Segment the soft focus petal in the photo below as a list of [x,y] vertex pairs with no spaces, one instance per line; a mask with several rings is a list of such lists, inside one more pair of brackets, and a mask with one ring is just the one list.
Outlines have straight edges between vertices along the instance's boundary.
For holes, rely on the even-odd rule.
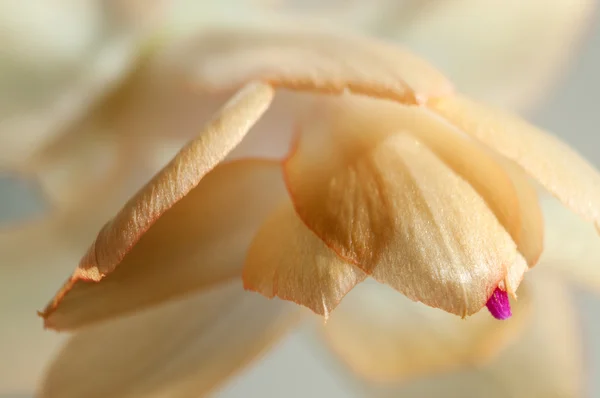
[[124,174],[129,173],[132,144],[126,135],[109,134],[102,126],[78,125],[78,131],[62,135],[46,148],[27,166],[26,170],[33,173],[45,195],[51,204],[63,208],[79,204],[84,201],[95,203],[99,196],[105,196],[107,191],[111,190],[114,183]]
[[302,223],[296,214],[291,204],[284,204],[273,214],[261,228],[251,245],[243,272],[244,288],[256,291],[270,298],[275,296],[303,305],[326,318],[354,286],[365,278],[365,274],[354,266],[342,260]]
[[544,221],[536,187],[522,169],[514,163],[499,156],[495,158],[502,166],[504,170],[510,177],[518,197],[521,220],[519,238],[516,242],[519,250],[530,266],[535,265],[539,260],[544,248]]
[[59,329],[69,329],[143,308],[240,275],[247,249],[254,235],[266,217],[286,195],[278,163],[258,160],[249,160],[220,165],[202,179],[198,185],[158,219],[109,274],[100,280],[75,279],[67,285],[45,311],[46,326]]
[[150,397],[193,398],[203,396],[217,388],[231,376],[271,346],[295,325],[300,315],[299,308],[280,300],[267,300],[263,297],[243,291],[239,281],[222,285],[210,290],[133,315],[92,326],[75,335],[62,350],[50,368],[39,396],[46,398],[99,398],[112,397],[117,398]]
[[411,301],[384,285],[366,282],[354,289],[345,299],[324,327],[324,334],[333,351],[359,376],[375,382],[393,382],[455,369],[487,361],[499,352],[521,332],[530,312],[527,288],[522,290],[518,303],[513,302],[514,315],[509,321],[499,322],[485,310],[464,321],[450,314],[427,307],[422,304]]
[[471,398],[546,398],[551,397],[578,398],[583,396],[584,380],[582,336],[578,326],[577,311],[565,286],[557,280],[536,272],[531,279],[532,291],[532,314],[519,338],[486,364],[481,364],[465,371],[448,373],[430,377],[424,377],[414,382],[397,386],[371,385],[366,395],[374,398],[393,397],[421,398],[426,397]]
[[383,134],[376,124],[346,123],[313,118],[316,122],[303,127],[296,147],[285,164],[286,182],[297,212],[306,225],[343,258],[351,261],[376,279],[389,285],[411,298],[462,316],[473,314],[481,309],[499,283],[507,283],[503,288],[514,294],[526,266],[513,241],[475,190],[449,168],[429,149],[410,135],[402,134],[404,126],[398,126],[397,134]]
[[542,204],[547,223],[545,238],[546,249],[542,257],[544,266],[560,270],[565,278],[572,278],[577,282],[597,290],[600,286],[600,244],[597,231],[594,227],[571,212],[554,199],[544,197]]
[[429,106],[452,123],[509,159],[520,165],[530,176],[537,180],[549,191],[574,211],[600,226],[600,175],[597,170],[573,150],[556,138],[545,133],[515,116],[473,102],[463,97],[445,97],[430,102]]
[[[473,97],[503,107],[523,109],[530,107],[539,100],[568,64],[594,14],[595,0],[508,0],[490,3],[476,0],[427,1],[411,19],[404,18],[402,13],[381,15],[383,22],[375,27],[375,31],[386,36],[393,36],[441,69],[456,85],[458,89]],[[400,18],[404,23],[395,23]]]
[[0,167],[21,166],[45,145],[49,143],[73,123],[85,115],[102,96],[114,89],[137,61],[141,45],[154,23],[162,1],[151,1],[143,7],[135,7],[128,1],[92,2],[69,2],[58,5],[27,5],[19,1],[7,1],[0,6],[0,24],[8,30],[2,38],[3,57],[0,63],[0,148]]
[[372,40],[315,29],[289,29],[295,24],[291,22],[286,26],[283,21],[277,29],[269,29],[263,26],[250,29],[219,29],[203,31],[196,37],[173,48],[172,58],[184,63],[195,74],[198,85],[205,89],[222,90],[235,88],[251,80],[262,80],[278,87],[300,90],[307,90],[331,93],[341,93],[347,90],[359,93],[413,103],[422,101],[431,96],[444,95],[451,91],[450,83],[426,62],[402,49]]
[[0,313],[2,317],[0,324],[0,392],[5,393],[31,393],[41,375],[42,371],[64,337],[43,331],[40,318],[36,316],[36,310],[40,308],[55,290],[57,285],[64,281],[64,276],[78,259],[107,217],[106,209],[98,208],[93,212],[79,208],[65,214],[56,214],[50,218],[39,221],[33,221],[23,226],[0,230]]

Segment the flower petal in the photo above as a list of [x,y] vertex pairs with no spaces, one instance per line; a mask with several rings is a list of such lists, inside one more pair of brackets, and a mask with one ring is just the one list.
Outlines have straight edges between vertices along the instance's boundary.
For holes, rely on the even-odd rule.
[[558,280],[536,272],[531,284],[532,314],[519,338],[487,363],[459,372],[452,372],[423,378],[414,382],[388,386],[372,384],[366,392],[369,397],[379,398],[400,396],[409,398],[434,397],[442,396],[456,398],[469,397],[504,398],[583,397],[584,379],[582,337],[578,326],[577,311],[566,287]]
[[211,290],[153,308],[135,315],[120,318],[88,328],[75,335],[64,348],[50,367],[42,387],[40,396],[44,398],[115,397],[154,397],[191,398],[205,395],[218,387],[230,377],[270,347],[296,324],[300,316],[299,308],[279,300],[267,300],[260,296],[244,292],[237,281],[218,286]]
[[403,17],[401,13],[395,18],[386,13],[384,23],[377,24],[375,29],[387,35],[393,35],[401,42],[439,67],[461,91],[477,99],[492,103],[498,106],[521,109],[530,107],[540,99],[573,58],[572,54],[579,48],[578,44],[593,19],[595,0],[531,0],[527,1],[511,0],[489,6],[484,2],[476,0],[429,1],[413,19],[400,24],[394,22]]
[[0,312],[2,319],[0,330],[0,352],[2,356],[0,363],[0,392],[11,394],[22,393],[26,396],[30,396],[48,362],[66,336],[61,336],[51,333],[46,333],[41,326],[40,319],[35,316],[35,312],[55,289],[57,285],[64,281],[64,276],[78,259],[83,251],[107,217],[106,209],[99,207],[90,213],[88,208],[71,208],[68,213],[60,213],[16,227],[0,229]]
[[285,203],[267,220],[256,236],[249,250],[243,272],[244,288],[258,292],[270,298],[279,297],[307,307],[316,313],[327,318],[348,292],[366,277],[362,271],[341,259],[307,228],[297,216],[291,204]]
[[287,26],[280,22],[277,28],[255,27],[248,29],[219,29],[204,31],[192,40],[175,48],[172,57],[187,65],[195,76],[199,85],[215,90],[233,89],[250,80],[261,80],[278,87],[296,90],[307,90],[331,93],[341,93],[348,90],[358,93],[412,103],[420,102],[431,96],[447,94],[452,91],[450,83],[438,72],[427,63],[409,52],[377,41],[316,29],[289,28],[298,25],[296,22]]
[[333,129],[341,133],[350,129],[368,131],[371,136],[384,137],[400,131],[407,131],[428,147],[450,168],[469,183],[485,201],[515,242],[519,250],[526,258],[531,265],[536,263],[541,253],[543,237],[543,224],[535,190],[524,175],[513,164],[476,141],[425,107],[405,106],[387,101],[355,96],[343,99],[321,100],[320,113],[325,113],[322,117],[332,121]]
[[220,165],[202,179],[198,185],[156,221],[111,272],[99,280],[78,278],[79,270],[75,272],[76,277],[70,281],[48,306],[43,314],[47,326],[59,329],[71,329],[93,322],[141,309],[240,275],[246,251],[254,235],[266,217],[285,196],[286,192],[281,176],[279,163],[270,161],[247,160]]
[[[340,131],[334,123],[312,118],[321,122],[303,130],[296,148],[285,163],[286,182],[297,212],[306,225],[343,258],[351,261],[376,279],[389,285],[411,298],[462,316],[470,315],[480,310],[500,282],[506,279],[506,290],[514,293],[524,269],[524,261],[518,254],[514,243],[482,199],[469,184],[455,174],[424,145],[408,134],[391,134],[375,125],[365,130],[361,124],[340,124],[345,128]],[[512,268],[520,270],[520,275],[509,276]]]
[[544,197],[542,205],[547,222],[545,241],[546,250],[542,256],[544,267],[549,267],[562,271],[564,277],[573,279],[577,282],[596,290],[600,288],[600,242],[598,242],[598,234],[595,228],[565,208],[557,201],[551,198]]
[[511,343],[522,330],[529,314],[529,302],[527,294],[521,296],[518,303],[513,303],[514,316],[507,322],[498,322],[485,310],[464,321],[452,315],[412,301],[383,285],[366,282],[354,289],[345,299],[324,327],[324,334],[333,351],[359,376],[375,382],[393,382],[450,370],[488,361],[507,345]]
[[458,97],[446,97],[433,100],[428,105],[452,123],[509,159],[520,165],[529,175],[540,182],[545,188],[573,210],[600,227],[600,175],[597,170],[564,143],[516,117],[457,96]]
[[182,149],[176,157],[124,206],[114,219],[105,225],[74,273],[44,312],[47,318],[52,308],[56,307],[61,298],[79,281],[98,281],[114,270],[147,230],[156,222],[158,218],[199,184],[204,176],[213,168],[235,147],[256,121],[267,109],[273,97],[273,89],[266,85],[253,83],[246,86],[222,108],[221,112],[205,127],[201,135]]
[[141,44],[156,25],[156,15],[162,8],[162,1],[151,1],[135,10],[131,5],[121,1],[102,3],[47,5],[23,5],[19,2],[12,1],[0,5],[0,24],[8,30],[2,39],[3,54],[7,55],[0,66],[0,77],[2,89],[0,96],[0,168],[26,165],[45,145],[49,144],[69,127],[88,112],[108,93],[117,87],[130,70],[138,63]]

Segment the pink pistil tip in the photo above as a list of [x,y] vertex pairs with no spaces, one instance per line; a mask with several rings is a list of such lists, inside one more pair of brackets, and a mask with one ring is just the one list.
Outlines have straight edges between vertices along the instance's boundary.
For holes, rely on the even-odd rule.
[[497,287],[487,302],[486,305],[489,311],[493,317],[499,320],[506,320],[512,316],[510,305],[507,292],[502,290]]

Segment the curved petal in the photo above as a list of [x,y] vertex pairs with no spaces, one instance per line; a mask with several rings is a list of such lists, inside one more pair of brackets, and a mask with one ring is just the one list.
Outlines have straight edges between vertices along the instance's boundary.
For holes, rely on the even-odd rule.
[[282,21],[274,30],[262,26],[251,29],[219,29],[204,31],[192,40],[174,48],[171,58],[183,63],[195,77],[200,86],[215,90],[224,90],[238,87],[249,80],[261,80],[278,87],[296,90],[306,90],[330,93],[342,93],[347,90],[357,93],[412,103],[423,102],[427,97],[448,94],[452,89],[450,83],[427,63],[407,51],[373,40],[316,29],[289,28],[298,25],[296,21],[287,25]]
[[368,396],[376,398],[395,397],[419,398],[424,397],[472,398],[479,397],[500,398],[509,397],[514,398],[579,397],[583,396],[584,385],[583,352],[582,341],[575,307],[565,286],[555,279],[537,272],[531,281],[532,291],[532,316],[517,340],[488,362],[460,372],[452,372],[429,377],[424,377],[414,382],[388,386],[371,384],[367,389]]
[[411,301],[384,285],[366,282],[354,289],[331,317],[323,330],[328,343],[335,353],[359,376],[374,382],[390,382],[430,375],[476,364],[482,364],[491,359],[515,339],[522,330],[530,314],[528,290],[524,288],[517,304],[513,302],[514,315],[509,321],[499,322],[483,311],[466,320],[459,319],[453,315],[427,307],[422,304]]
[[[401,12],[396,15],[385,14],[383,23],[378,24],[375,29],[385,35],[393,36],[441,69],[460,90],[473,97],[505,108],[518,109],[529,108],[537,102],[564,70],[593,18],[595,0],[511,0],[490,4],[476,0],[428,1],[412,20],[406,20]],[[404,23],[393,23],[402,18]]]
[[238,281],[218,286],[213,289],[130,316],[110,321],[85,329],[71,338],[50,367],[40,393],[42,398],[147,397],[197,398],[212,391],[270,347],[296,324],[300,316],[299,308],[280,300],[267,300],[263,297],[245,292]]
[[295,212],[291,204],[285,203],[263,225],[253,241],[248,253],[243,272],[244,287],[272,298],[276,296],[306,306],[316,313],[327,318],[348,292],[358,283],[364,280],[366,276],[362,271],[341,259],[304,225]]
[[544,267],[549,267],[561,271],[564,277],[573,278],[576,282],[596,290],[600,289],[600,242],[598,242],[598,233],[595,228],[567,209],[554,199],[544,197],[542,205],[547,222],[545,238],[546,249],[541,259]]
[[596,169],[574,151],[555,137],[548,135],[522,120],[516,117],[471,101],[463,97],[456,96],[436,99],[430,102],[428,106],[464,131],[519,165],[532,177],[540,182],[545,188],[573,210],[600,227],[600,175]]
[[48,327],[59,329],[71,329],[93,322],[141,309],[240,275],[247,249],[254,235],[266,217],[286,195],[278,162],[247,160],[220,165],[202,179],[199,184],[158,219],[109,274],[100,280],[80,278],[69,281],[45,310],[43,314]]
[[411,298],[462,316],[473,314],[481,309],[500,282],[506,279],[504,288],[514,294],[526,266],[513,241],[475,190],[449,168],[430,150],[410,135],[412,129],[397,126],[396,134],[379,130],[378,125],[340,124],[345,128],[338,132],[337,125],[318,124],[302,130],[296,147],[284,165],[286,182],[297,212],[306,225],[343,258],[351,261],[374,278],[391,286]]
[[[355,96],[342,99],[321,100],[318,116],[326,122],[318,121],[339,135],[338,140],[346,139],[341,135],[350,130],[367,130],[374,141],[400,131],[407,131],[428,147],[450,168],[469,183],[485,201],[515,242],[519,250],[525,257],[530,265],[535,265],[541,253],[543,236],[543,224],[535,190],[524,175],[513,164],[471,138],[436,114],[423,107],[405,106],[387,101]],[[307,130],[322,127],[311,120],[311,125],[303,128]]]
[[48,317],[64,295],[76,284],[102,280],[107,274],[113,271],[149,228],[157,221],[159,217],[198,185],[202,178],[222,160],[238,143],[269,106],[273,96],[273,89],[266,85],[255,83],[246,86],[222,108],[221,112],[205,127],[201,135],[182,149],[175,158],[129,201],[117,215],[105,225],[71,277],[44,311],[44,316]]

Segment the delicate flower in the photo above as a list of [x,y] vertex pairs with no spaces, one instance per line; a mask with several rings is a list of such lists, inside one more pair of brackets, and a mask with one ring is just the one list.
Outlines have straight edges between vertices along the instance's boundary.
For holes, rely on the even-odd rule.
[[[39,302],[40,298],[48,295],[52,285],[57,283],[57,273],[72,262],[73,251],[91,237],[93,230],[137,185],[138,181],[164,161],[164,155],[160,153],[172,138],[171,134],[176,133],[172,146],[177,147],[182,137],[188,137],[199,126],[198,121],[205,119],[205,113],[219,103],[219,99],[207,101],[204,90],[184,90],[180,83],[189,84],[190,70],[179,76],[169,73],[169,67],[149,68],[135,56],[149,34],[145,26],[126,23],[115,33],[105,30],[107,40],[93,41],[116,50],[94,52],[99,62],[85,63],[82,68],[65,67],[51,59],[23,58],[23,62],[33,65],[60,66],[60,78],[55,81],[46,68],[39,73],[40,78],[47,79],[50,75],[49,84],[35,85],[39,90],[49,88],[48,95],[34,95],[38,98],[59,99],[57,107],[49,106],[47,101],[38,106],[26,98],[16,110],[10,108],[10,118],[2,118],[0,133],[2,140],[2,166],[16,167],[36,175],[52,203],[57,204],[59,212],[39,225],[27,226],[19,231],[2,231],[0,238],[0,251],[8,267],[3,269],[3,291],[12,299],[2,301],[2,313],[10,316],[10,328],[2,328],[1,351],[16,359],[0,368],[3,392],[8,382],[8,392],[20,392],[35,380],[43,363],[48,357],[59,338],[51,333],[38,334],[34,317],[27,315]],[[569,9],[574,13],[557,13],[565,17],[560,26],[571,27],[571,33],[561,36],[561,40],[549,40],[550,45],[527,49],[532,54],[539,52],[539,57],[535,57],[535,73],[511,74],[515,80],[504,81],[498,86],[513,87],[510,92],[522,96],[531,88],[535,91],[542,87],[537,80],[539,68],[546,65],[554,70],[560,58],[546,57],[547,51],[557,54],[564,54],[576,32],[572,27],[579,27],[581,18],[586,12],[588,2]],[[246,351],[235,352],[239,346],[231,347],[232,356],[218,367],[213,361],[210,366],[216,371],[222,369],[224,373],[203,380],[210,389],[226,375],[258,352],[288,325],[287,319],[296,317],[295,309],[286,308],[282,318],[277,318],[277,314],[265,313],[266,321],[254,327],[254,333],[249,333],[247,343],[259,335],[256,345],[249,344]],[[268,141],[246,139],[229,157],[240,157],[250,145],[253,154],[271,152],[274,140],[286,144],[285,134],[273,134],[274,128],[280,125],[278,119],[287,119],[298,112],[293,108],[302,101],[294,94],[287,103],[284,95],[278,94],[278,98],[266,118],[261,121],[261,129],[268,132]],[[465,55],[474,53],[466,45],[465,52],[456,47],[451,58],[438,59],[438,63],[458,81],[460,87],[490,101],[504,103],[503,97],[495,94],[481,95],[493,92],[494,80],[488,80],[475,87],[469,85],[469,79],[463,79],[444,63],[457,59],[468,60]],[[441,48],[449,48],[449,44],[435,45],[441,41],[437,35],[431,40],[411,41],[411,34],[394,35],[420,52],[435,56]],[[121,330],[125,347],[131,345],[130,331],[134,331],[132,323],[123,318],[116,321],[125,325],[120,329],[112,329],[113,321],[90,329],[90,333],[96,330],[103,336],[112,336],[113,331]],[[452,10],[437,6],[403,19],[403,23],[398,25],[418,27],[424,25],[421,18],[430,13],[439,17],[426,19],[434,20]],[[384,11],[371,13],[373,19],[370,23],[357,22],[350,18],[336,20],[363,29],[372,30],[382,26],[380,17],[390,17],[389,8]],[[199,74],[215,86],[215,77],[223,76],[222,82],[227,83],[226,69],[219,71],[220,61],[214,63],[202,61],[200,65],[206,69]],[[216,49],[209,43],[213,39],[220,39],[224,36],[207,27],[202,33],[206,33],[206,40],[200,41],[199,48],[208,52],[194,52],[187,55],[209,57]],[[15,68],[11,71],[22,72],[26,79],[8,79],[17,88],[2,93],[28,92],[21,83],[31,76],[27,68]],[[272,305],[277,313],[280,303],[266,304],[260,297],[231,293],[252,307],[255,299],[259,306]],[[218,26],[223,12],[231,14],[230,4],[214,14],[200,13],[204,21],[214,20]],[[239,219],[232,217],[232,236],[237,236],[247,244],[249,238],[242,236],[256,231],[237,230]],[[40,29],[32,37],[36,40],[46,38],[56,45],[72,41],[54,40]],[[198,298],[199,303],[206,299],[220,311],[224,310],[210,298],[220,294],[218,289],[227,289],[224,285],[203,298]],[[143,345],[161,342],[173,335],[158,335],[139,342]],[[148,313],[159,325],[164,323],[163,312],[151,308]],[[90,30],[98,24],[87,24],[88,18],[68,18],[62,26],[77,20],[82,22],[82,27]],[[515,41],[505,43],[498,41],[495,53],[514,47]],[[506,55],[504,64],[514,65],[525,58],[516,53],[516,59]],[[554,24],[535,24],[536,28],[546,32],[560,25]],[[457,70],[474,70],[483,60],[475,58],[469,66]],[[486,319],[482,322],[495,328],[492,318],[479,313],[475,318]],[[222,242],[213,241],[213,255],[220,256]],[[2,112],[13,106],[15,97],[9,97],[10,102],[1,101]],[[82,40],[82,45],[74,48],[87,48],[84,42],[91,33],[72,36]],[[236,264],[223,274],[237,275],[241,264]],[[174,318],[181,317],[181,305],[173,303]],[[188,27],[195,29],[194,14],[188,10],[181,13],[192,17]],[[247,322],[233,314],[223,322]],[[466,357],[457,357],[455,362],[459,363],[475,353],[467,349]],[[123,350],[124,361],[132,360],[131,351]],[[260,322],[261,318],[249,310],[247,315],[251,315],[254,321]],[[529,14],[531,20],[541,20],[539,13]],[[66,59],[78,63],[82,57],[76,55]],[[110,337],[105,343],[121,344],[119,340]],[[10,12],[0,12],[3,18],[18,15]],[[37,45],[20,47],[37,49],[50,47]],[[107,359],[116,358],[114,352],[106,351]],[[81,70],[83,78],[79,80],[73,70]],[[202,343],[198,353],[204,356],[206,347]],[[448,31],[440,35],[445,39],[453,37]],[[389,37],[391,30],[375,32]],[[510,324],[519,324],[517,312]],[[201,367],[198,357],[191,358],[195,365]],[[238,20],[246,18],[244,11],[239,11]],[[20,55],[38,54],[35,51],[23,51]],[[13,140],[25,136],[38,138],[27,140]],[[529,19],[522,25],[533,29]],[[21,352],[15,357],[9,353],[17,349]],[[131,370],[138,373],[139,368],[132,363]],[[188,325],[194,328],[208,326],[205,324]],[[86,334],[81,334],[78,341],[86,341]],[[263,329],[273,319],[274,327]],[[98,379],[99,383],[110,383],[109,379]],[[423,306],[417,306],[418,310],[432,311]],[[21,306],[27,306],[27,310],[17,312]],[[82,352],[81,360],[90,359]],[[513,82],[524,91],[515,90]],[[16,342],[26,340],[26,347]],[[36,294],[32,296],[30,287],[34,287]],[[461,24],[465,29],[475,25]],[[62,54],[53,50],[48,55]],[[327,106],[338,107],[326,100]],[[171,374],[175,379],[184,374]],[[503,348],[506,344],[499,344],[497,350]],[[518,10],[515,14],[524,15],[522,10]],[[190,60],[179,55],[176,59]],[[1,77],[13,76],[2,72]],[[56,393],[61,396],[62,385]],[[257,21],[264,23],[264,15]],[[225,222],[219,218],[214,224]],[[123,373],[124,380],[131,375]],[[98,358],[97,366],[104,363]],[[142,325],[147,318],[141,316]],[[76,390],[85,386],[72,386]],[[27,37],[15,34],[14,38]],[[100,394],[103,390],[99,388],[95,393]],[[472,78],[474,73],[464,73]],[[523,79],[532,84],[522,84]],[[241,346],[246,346],[246,342],[240,341]],[[122,3],[135,7],[134,3]],[[12,134],[17,130],[24,134]],[[142,381],[152,375],[144,375]],[[200,308],[196,302],[195,312]],[[174,18],[176,25],[181,20]],[[223,339],[226,345],[231,340]],[[30,249],[35,242],[36,249]],[[519,66],[519,71],[527,69]],[[165,347],[165,355],[170,347]],[[270,43],[270,37],[264,39]],[[189,326],[184,323],[182,329]],[[59,366],[52,369],[63,369]],[[118,0],[115,5],[120,7]]]
[[[187,396],[211,390],[215,383],[259,351],[299,319],[301,312],[283,301],[269,301],[241,290],[235,280],[241,277],[247,289],[298,303],[328,318],[345,295],[369,275],[412,299],[463,317],[476,313],[487,304],[499,318],[507,317],[505,293],[515,295],[525,270],[536,263],[542,251],[543,228],[541,210],[530,176],[577,213],[597,225],[600,218],[600,175],[586,162],[561,142],[519,119],[455,94],[447,81],[426,63],[402,50],[360,38],[318,32],[282,30],[273,31],[223,31],[181,48],[180,56],[202,88],[221,91],[243,86],[209,124],[102,229],[78,268],[42,314],[48,327],[66,331],[108,320],[73,338],[50,372],[43,393],[60,397],[126,394]],[[277,90],[288,90],[291,121],[279,123],[280,133],[293,129],[297,134],[284,160],[246,159],[222,163],[269,108]],[[125,368],[104,381],[77,383],[79,371],[90,372],[87,359],[102,367],[114,360]],[[496,353],[503,343],[485,349],[492,319],[489,315],[480,328],[472,325],[473,341],[482,338],[483,345],[472,351]],[[149,376],[125,359],[147,364],[164,362],[175,350],[183,355],[169,360],[167,368]],[[187,334],[214,321],[206,339],[196,340]],[[220,323],[231,318],[232,340],[218,332]],[[197,360],[198,349],[211,369],[191,367],[189,361]],[[112,352],[96,342],[111,335]],[[505,327],[497,340],[506,342],[511,327]],[[190,298],[153,309],[156,305],[186,296]],[[444,358],[434,358],[432,368],[445,366]],[[451,362],[473,358],[471,353],[451,358]],[[230,342],[224,354],[216,341]],[[178,339],[177,348],[165,342]]]

